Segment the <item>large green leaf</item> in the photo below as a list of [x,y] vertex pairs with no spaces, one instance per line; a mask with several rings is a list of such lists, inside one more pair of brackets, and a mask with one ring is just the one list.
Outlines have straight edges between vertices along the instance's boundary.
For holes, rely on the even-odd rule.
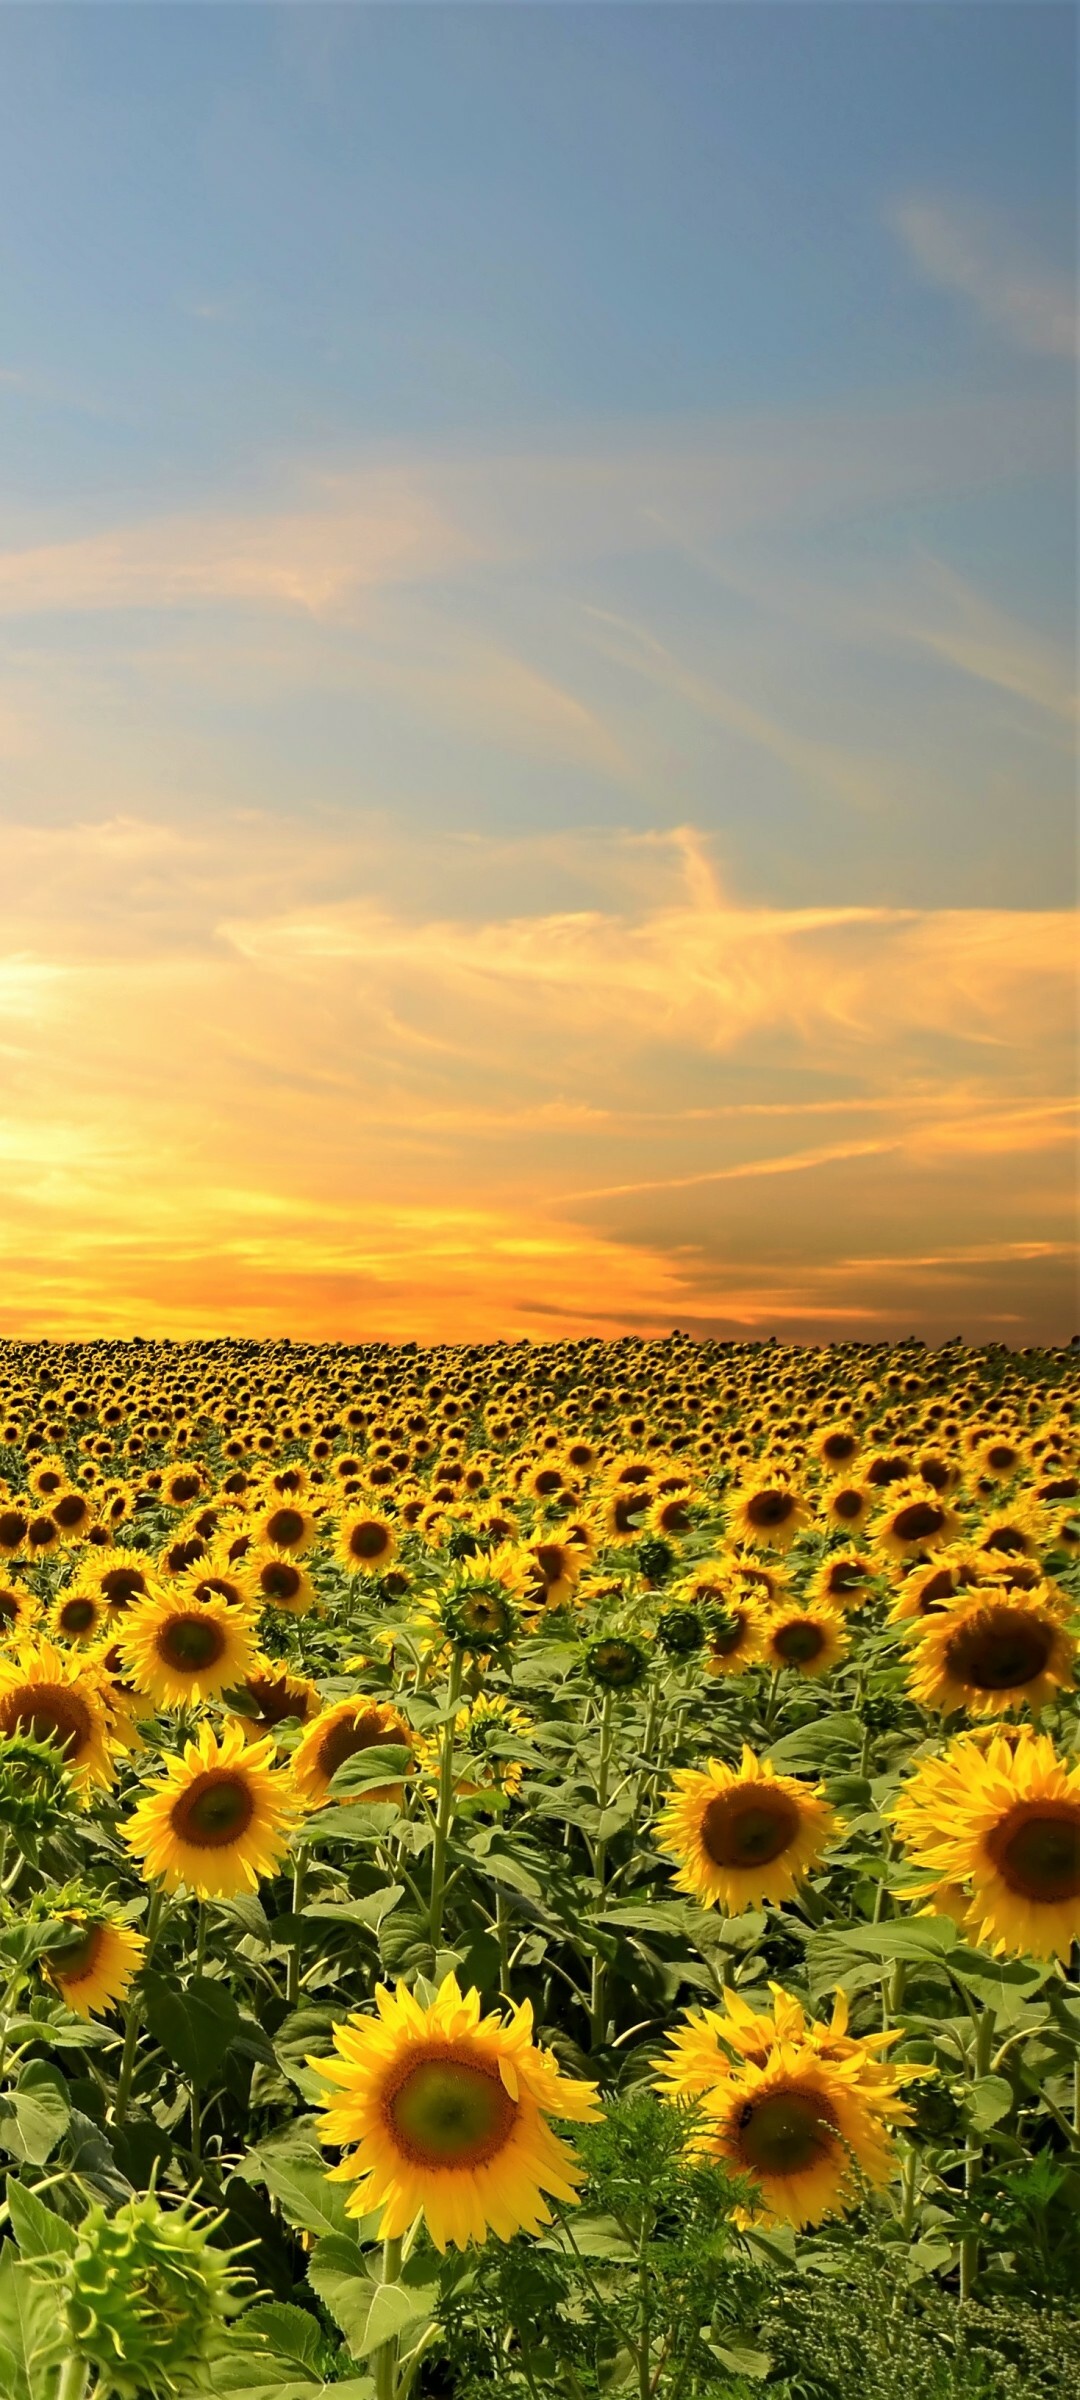
[[33,2263],[58,2274],[64,2257],[73,2255],[77,2244],[76,2230],[9,2174],[6,2184],[6,2197],[12,2228],[24,2263]]
[[245,2181],[262,2184],[279,2203],[288,2222],[298,2230],[319,2235],[338,2234],[356,2248],[354,2224],[346,2215],[344,2187],[328,2182],[326,2163],[311,2137],[291,2131],[266,2142],[249,2152],[235,2171]]
[[334,2238],[318,2243],[308,2263],[308,2280],[344,2334],[350,2352],[359,2359],[368,2356],[388,2341],[431,2322],[438,2295],[436,2285],[375,2282],[368,2272],[364,2255],[355,2243],[343,2243]]
[[240,2011],[235,1998],[222,1982],[200,1977],[184,1987],[175,1987],[156,1975],[144,1975],[142,1982],[146,2022],[153,2036],[187,2081],[206,2087],[224,2061],[241,2024]]
[[53,2400],[56,2367],[65,2353],[65,2334],[57,2307],[55,2284],[20,2261],[11,2244],[5,2244],[0,2255],[0,2388],[4,2400]]
[[67,2130],[71,2117],[71,2105],[67,2084],[59,2069],[44,2060],[34,2060],[24,2067],[15,2090],[4,2096],[9,2112],[0,2121],[0,2138],[7,2149],[20,2160],[35,2166],[44,2165]]

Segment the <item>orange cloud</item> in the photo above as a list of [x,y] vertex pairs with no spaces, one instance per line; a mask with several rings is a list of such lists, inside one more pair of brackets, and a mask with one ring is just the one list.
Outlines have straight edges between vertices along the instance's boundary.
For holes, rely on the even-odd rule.
[[6,1094],[0,1121],[0,1240],[7,1332],[287,1330],[299,1335],[437,1338],[687,1324],[801,1330],[942,1323],[962,1306],[969,1323],[1072,1332],[1069,1138],[1075,922],[1067,912],[753,909],[725,894],[697,835],[548,837],[544,853],[590,901],[553,912],[530,902],[538,845],[432,843],[423,866],[385,830],[325,819],[303,825],[246,814],[203,831],[114,819],[71,829],[9,828],[4,867],[19,947],[0,963],[0,1034]]

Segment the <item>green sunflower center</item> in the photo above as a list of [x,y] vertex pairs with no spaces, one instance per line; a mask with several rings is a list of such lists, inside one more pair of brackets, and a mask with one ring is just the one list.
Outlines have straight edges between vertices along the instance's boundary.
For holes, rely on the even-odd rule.
[[821,2097],[794,2089],[771,2093],[758,2100],[745,2102],[738,2120],[738,2149],[747,2168],[753,2173],[779,2178],[795,2177],[809,2171],[835,2149],[835,2127]]
[[808,1664],[818,1658],[825,1645],[826,1636],[821,1627],[809,1620],[797,1620],[779,1628],[773,1637],[772,1646],[775,1655],[785,1663],[798,1666]]
[[156,1645],[159,1657],[176,1671],[198,1673],[218,1663],[227,1648],[226,1634],[214,1619],[193,1612],[170,1618],[159,1632]]
[[411,2068],[392,2095],[387,2112],[394,2136],[409,2161],[422,2167],[470,2170],[487,2163],[505,2147],[518,2113],[496,2072],[458,2058],[429,2058]]
[[988,1838],[987,1846],[998,1871],[1011,1892],[1028,1900],[1049,1904],[1080,1898],[1080,1806],[1066,1802],[1039,1801],[1018,1804]]
[[796,1803],[782,1790],[766,1786],[720,1793],[707,1804],[701,1824],[701,1839],[707,1855],[716,1866],[726,1868],[753,1868],[767,1865],[787,1851],[799,1829],[799,1812]]
[[1054,1627],[1022,1610],[999,1608],[958,1632],[946,1648],[946,1666],[955,1680],[983,1690],[998,1691],[1023,1687],[1035,1680],[1045,1669],[1054,1647]]
[[224,1847],[240,1839],[250,1824],[255,1813],[254,1797],[248,1779],[241,1773],[218,1769],[200,1773],[174,1803],[170,1813],[171,1830],[180,1839],[195,1847],[206,1848]]

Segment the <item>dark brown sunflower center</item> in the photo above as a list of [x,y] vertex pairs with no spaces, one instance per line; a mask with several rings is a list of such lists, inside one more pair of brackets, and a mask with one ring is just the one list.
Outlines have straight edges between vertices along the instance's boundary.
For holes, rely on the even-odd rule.
[[28,1519],[22,1511],[8,1509],[0,1513],[0,1545],[8,1549],[16,1549],[25,1537],[28,1530]]
[[1019,1453],[1010,1445],[1003,1443],[993,1443],[986,1454],[988,1464],[994,1472],[1009,1473],[1019,1462]]
[[330,1727],[319,1746],[318,1761],[321,1772],[330,1778],[347,1759],[368,1748],[392,1744],[402,1738],[395,1729],[384,1726],[375,1712],[368,1712],[356,1718],[347,1718]]
[[748,1502],[746,1513],[748,1522],[757,1530],[782,1526],[789,1519],[796,1507],[795,1496],[787,1491],[766,1490],[754,1494]]
[[547,1497],[559,1491],[562,1487],[562,1475],[558,1468],[547,1468],[540,1471],[534,1479],[534,1490],[539,1497]]
[[103,1927],[92,1926],[83,1930],[75,1939],[47,1953],[45,1963],[54,1977],[71,1983],[82,1981],[92,1973],[102,1943]]
[[178,1838],[192,1846],[203,1848],[223,1847],[240,1839],[250,1824],[255,1812],[254,1798],[248,1780],[240,1773],[217,1769],[199,1774],[173,1804],[170,1813],[170,1828]]
[[985,1550],[1011,1555],[1025,1552],[1027,1548],[1027,1537],[1020,1527],[1006,1525],[993,1529],[981,1546]]
[[63,1531],[72,1531],[83,1523],[89,1515],[88,1504],[81,1494],[69,1493],[60,1498],[56,1503],[52,1512],[54,1520]]
[[225,1633],[213,1619],[194,1613],[173,1616],[162,1627],[157,1636],[156,1647],[159,1656],[165,1663],[178,1671],[196,1673],[215,1665],[221,1658],[227,1646]]
[[768,1865],[789,1848],[799,1829],[799,1811],[792,1799],[783,1791],[765,1786],[752,1790],[744,1789],[718,1794],[705,1808],[701,1829],[702,1844],[710,1860],[720,1868],[750,1868]]
[[290,1548],[301,1542],[305,1531],[305,1520],[303,1514],[295,1509],[284,1507],[273,1512],[267,1522],[266,1530],[269,1541],[285,1548]]
[[392,2139],[409,2161],[426,2169],[472,2170],[489,2162],[503,2150],[512,2133],[519,2112],[495,2070],[450,2056],[426,2058],[410,2068],[390,2097],[386,2109]]
[[995,1608],[958,1632],[946,1647],[945,1663],[954,1680],[988,1692],[1024,1687],[1043,1673],[1054,1647],[1054,1627],[1019,1609]]
[[822,1627],[810,1620],[799,1619],[780,1627],[772,1637],[773,1653],[785,1663],[798,1666],[808,1664],[817,1658],[825,1647],[826,1637]]
[[192,1472],[175,1476],[170,1483],[170,1496],[174,1502],[181,1505],[197,1497],[200,1489],[200,1477]]
[[51,1469],[41,1470],[37,1479],[36,1488],[41,1497],[50,1497],[62,1489],[63,1477],[56,1471]]
[[66,1634],[75,1635],[91,1630],[96,1620],[97,1605],[91,1597],[77,1597],[69,1600],[62,1605],[59,1616],[60,1627]]
[[43,1549],[51,1546],[59,1537],[59,1530],[52,1516],[38,1516],[32,1520],[28,1528],[28,1538],[32,1547]]
[[257,1707],[260,1720],[267,1724],[276,1724],[292,1718],[305,1721],[308,1711],[308,1693],[302,1689],[295,1691],[290,1689],[287,1676],[277,1678],[263,1677],[250,1678],[244,1687]]
[[302,1575],[298,1568],[283,1561],[269,1561],[264,1564],[260,1571],[259,1580],[260,1589],[267,1599],[273,1601],[289,1601],[296,1597],[302,1586]]
[[558,1543],[541,1543],[535,1546],[532,1554],[539,1569],[541,1576],[546,1583],[553,1583],[559,1580],[566,1571],[567,1562],[565,1553]]
[[107,1569],[101,1578],[101,1590],[112,1606],[120,1608],[126,1607],[133,1598],[144,1596],[147,1589],[146,1576],[142,1569],[131,1566],[120,1566]]
[[349,1530],[348,1543],[350,1555],[356,1559],[369,1562],[379,1558],[389,1546],[390,1537],[387,1529],[378,1519],[360,1521]]
[[854,1455],[858,1446],[858,1439],[853,1433],[837,1432],[826,1436],[822,1444],[821,1454],[829,1463],[840,1464],[847,1463]]
[[941,1605],[950,1598],[955,1597],[957,1586],[951,1569],[942,1568],[929,1578],[922,1588],[919,1600],[920,1613],[926,1613]]
[[858,1489],[853,1487],[842,1490],[834,1495],[832,1502],[832,1509],[835,1516],[845,1521],[855,1521],[862,1513],[864,1504],[862,1492]]
[[987,1848],[999,1873],[1011,1892],[1034,1902],[1048,1904],[1080,1898],[1080,1807],[1067,1801],[1035,1801],[1018,1803],[987,1838]]
[[917,1501],[900,1509],[893,1520],[893,1532],[898,1539],[905,1542],[930,1539],[941,1531],[946,1522],[946,1511],[928,1501]]
[[738,1649],[744,1637],[747,1620],[744,1613],[738,1610],[729,1612],[726,1616],[717,1616],[712,1619],[709,1631],[710,1647],[716,1656],[728,1656]]
[[0,1623],[9,1626],[17,1623],[21,1614],[21,1605],[17,1595],[9,1591],[0,1591]]
[[807,2172],[837,2149],[835,2123],[826,2103],[818,2095],[790,2088],[744,2104],[738,2120],[738,2150],[749,2172],[776,2178],[796,2177]]
[[240,1589],[236,1583],[225,1578],[211,1577],[199,1581],[194,1588],[198,1600],[202,1603],[220,1598],[227,1606],[235,1606],[239,1604],[241,1597]]
[[18,1731],[40,1741],[54,1741],[69,1759],[76,1759],[91,1738],[91,1720],[87,1708],[75,1690],[43,1683],[26,1683],[5,1694],[0,1704],[0,1734],[10,1734]]
[[866,1579],[866,1572],[863,1567],[855,1563],[845,1562],[830,1568],[827,1588],[834,1594],[847,1594],[861,1589]]

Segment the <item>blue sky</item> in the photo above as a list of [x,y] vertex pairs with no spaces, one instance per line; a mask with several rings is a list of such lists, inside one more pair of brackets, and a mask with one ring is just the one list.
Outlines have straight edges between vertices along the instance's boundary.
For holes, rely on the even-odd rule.
[[[542,1199],[562,1275],[607,1242],[641,1313],[685,1271],[705,1322],[724,1240],[744,1308],[801,1307],[775,1261],[799,1250],[784,1213],[757,1259],[756,1152],[726,1108],[907,1107],[969,1126],[964,1172],[923,1167],[901,1207],[892,1149],[833,1141],[842,1186],[825,1211],[845,1257],[959,1253],[992,1115],[1018,1129],[998,1217],[969,1239],[990,1275],[1025,1251],[1023,1313],[1067,1305],[1030,1290],[1030,1241],[1061,1257],[1065,1170],[1032,1170],[1033,1108],[1058,1161],[1068,1002],[1042,988],[1075,879],[1076,12],[1036,0],[716,6],[614,5],[54,7],[0,12],[0,751],[10,858],[27,878],[12,992],[72,993],[63,1039],[95,1025],[85,1079],[98,1111],[62,1154],[114,1159],[126,1107],[154,1081],[135,1029],[156,1041],[186,979],[231,961],[208,1066],[217,1139],[272,1075],[321,1088],[317,1209],[356,1182],[332,1095],[379,1085],[388,1111],[370,1167],[379,1191],[415,1197],[397,1150],[405,1093],[443,1125],[453,1082],[460,1132],[435,1151],[448,1193],[473,1193],[480,1136],[463,1128],[463,1089],[498,1088],[482,1146],[485,1188]],[[41,1055],[10,1138],[66,1254],[71,1209],[109,1210],[42,1162]],[[883,1031],[863,933],[804,912],[855,911],[907,1011]],[[617,926],[633,948],[623,1055],[608,1013]],[[195,1086],[183,1221],[206,1180]],[[340,960],[349,959],[347,1058],[328,1033]],[[601,1134],[591,1078],[612,1068],[623,1114]],[[633,1131],[645,1095],[679,1101],[667,1133]],[[474,1008],[476,976],[511,1044],[496,1058]],[[802,1218],[807,1258],[828,1247],[815,1203]],[[285,1065],[294,1020],[321,1066]],[[808,1145],[777,1119],[776,1142],[797,1162]],[[415,961],[443,963],[420,1008]],[[288,992],[267,987],[279,938]],[[671,1199],[651,1197],[659,1144]],[[577,979],[580,1020],[552,993]],[[804,977],[803,939],[828,951]]]

